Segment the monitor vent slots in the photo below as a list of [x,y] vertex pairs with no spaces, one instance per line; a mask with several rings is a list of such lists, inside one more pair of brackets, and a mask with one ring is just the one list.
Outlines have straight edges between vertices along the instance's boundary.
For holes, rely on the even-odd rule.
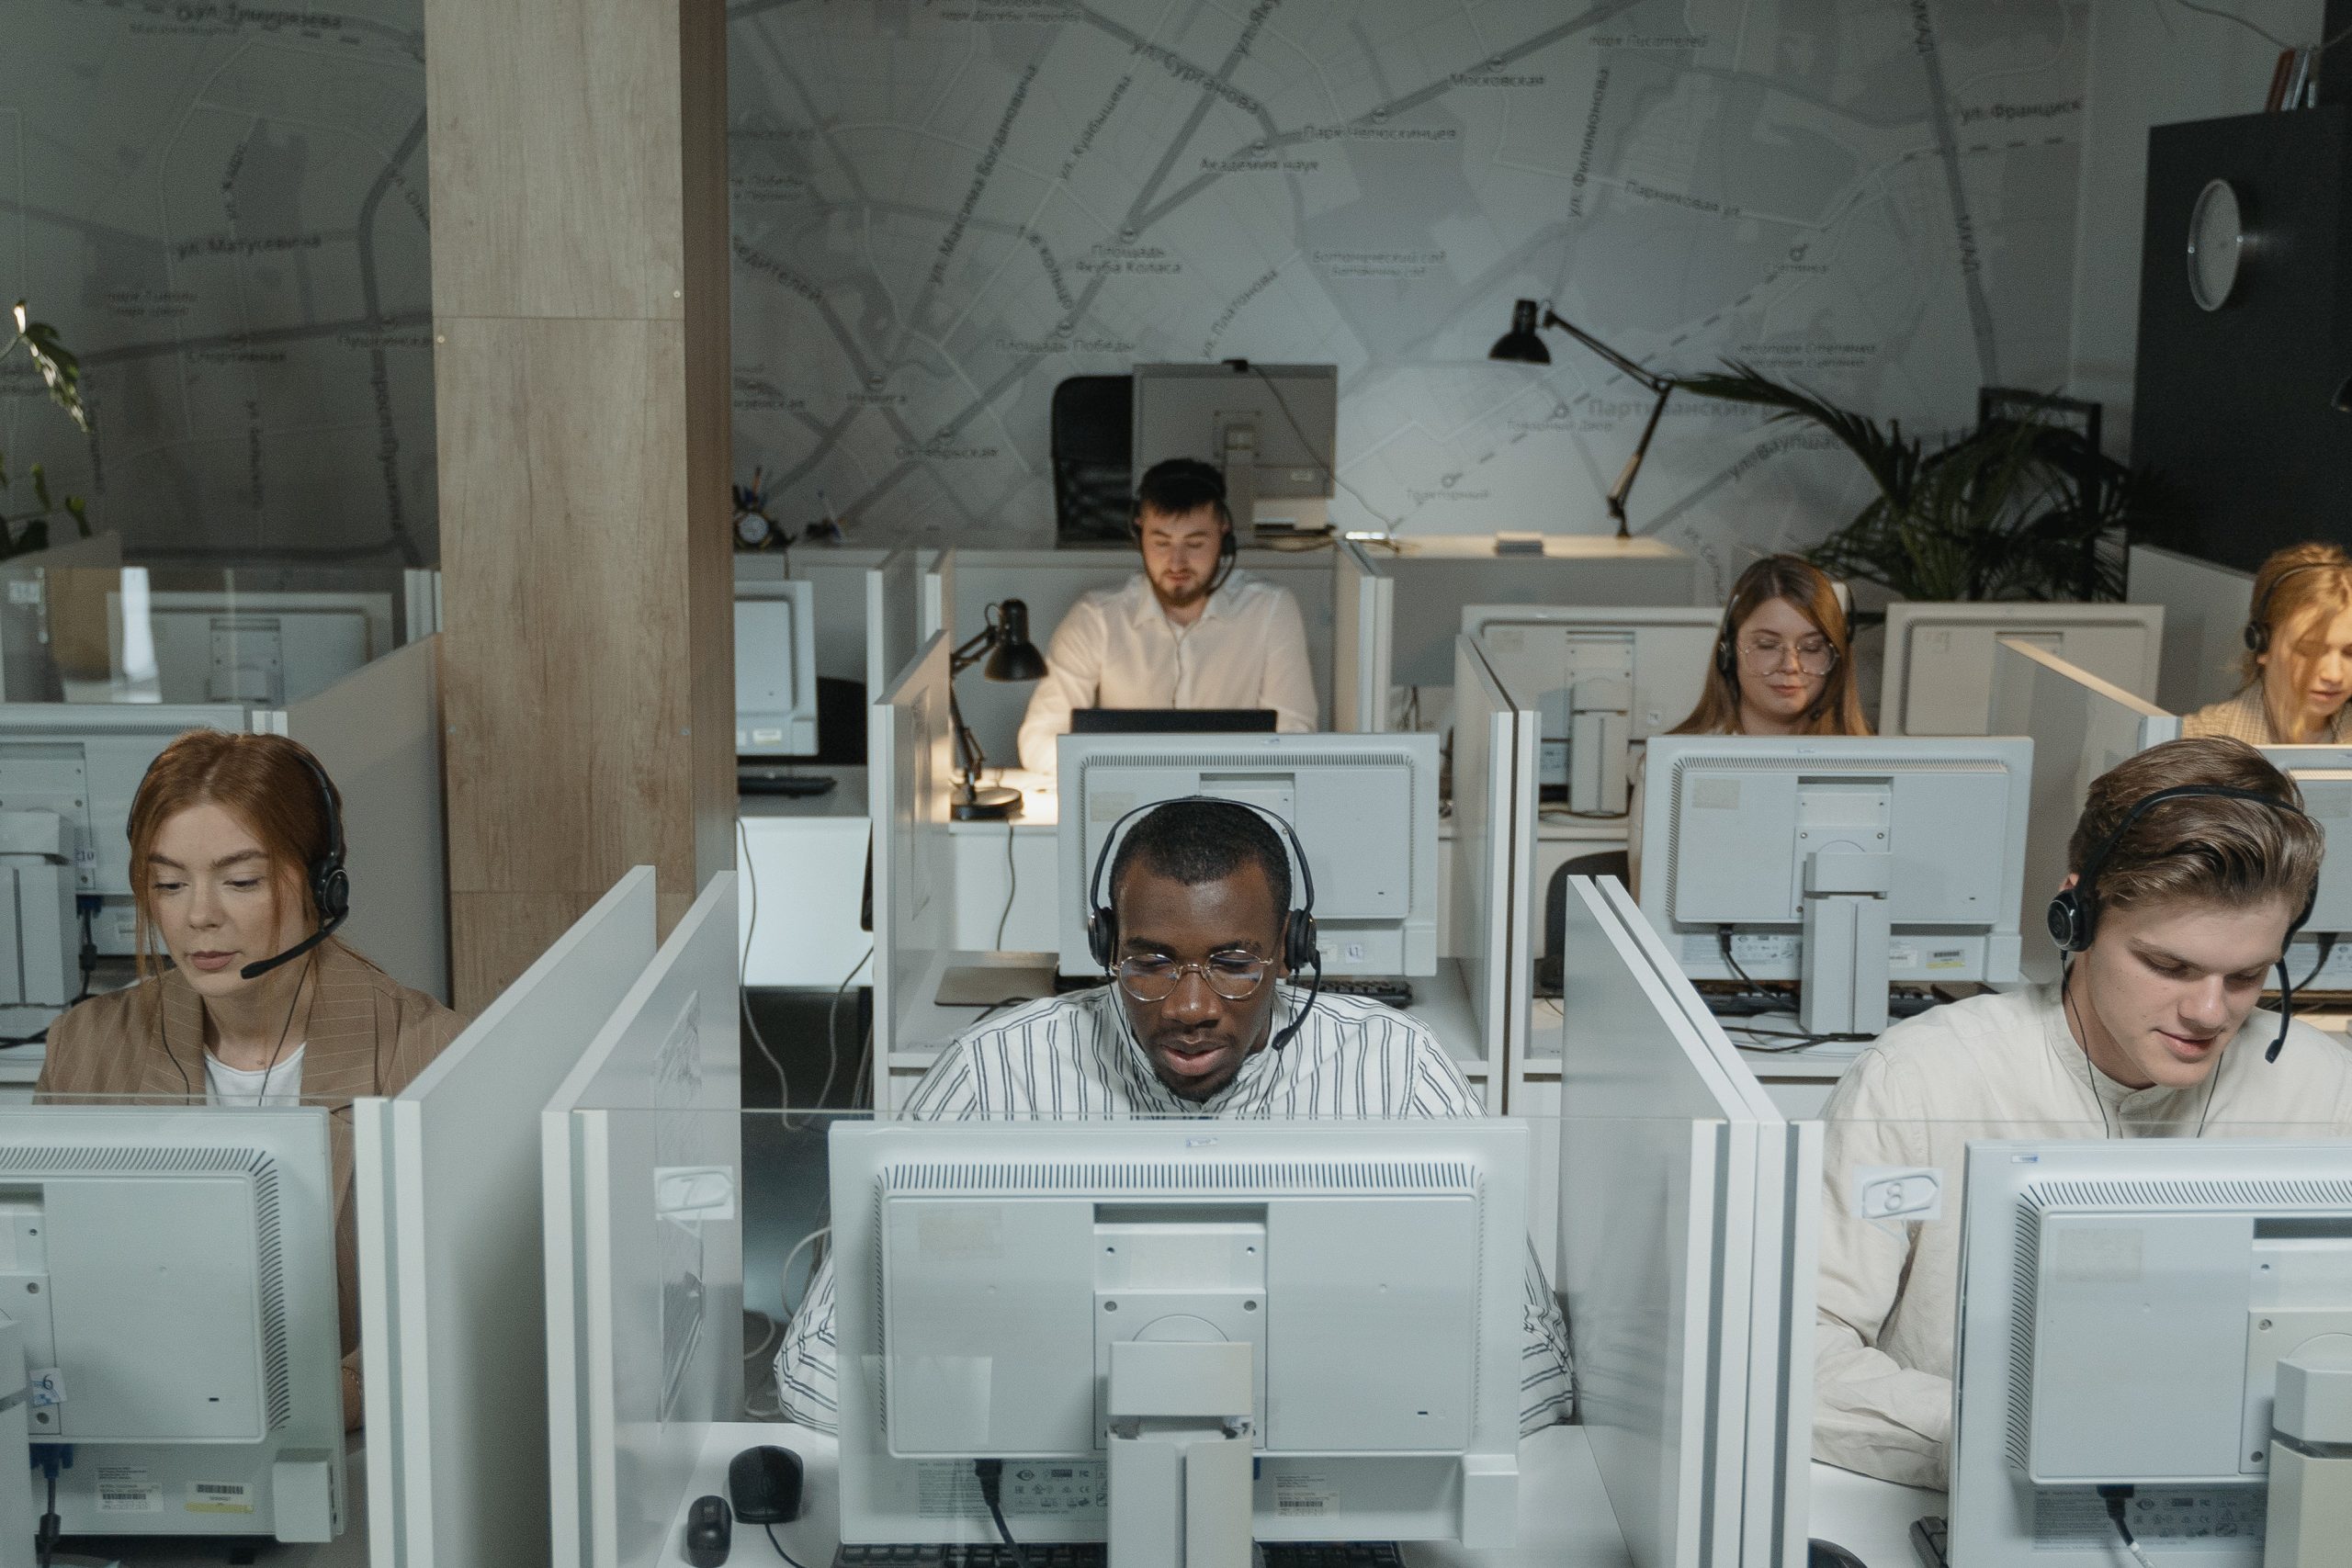
[[258,1258],[258,1274],[262,1311],[266,1396],[270,1431],[283,1430],[293,1416],[289,1337],[281,1244],[281,1209],[277,1169],[274,1163],[263,1157],[252,1171]]
[[95,1176],[214,1172],[256,1176],[270,1168],[268,1156],[257,1150],[228,1148],[67,1147],[24,1145],[0,1149],[0,1175],[29,1170],[46,1177],[82,1175]]
[[2341,1207],[2352,1203],[2352,1179],[2237,1180],[2219,1181],[2185,1179],[2169,1180],[2059,1181],[2035,1185],[2027,1195],[2036,1215],[2055,1211],[2130,1211],[2194,1204],[2218,1210],[2274,1212],[2283,1209]]
[[883,1174],[884,1190],[890,1193],[961,1195],[980,1192],[1066,1193],[1182,1193],[1244,1191],[1269,1195],[1385,1192],[1450,1195],[1476,1193],[1476,1175],[1467,1164],[1450,1161],[1186,1162],[1170,1160],[1143,1163],[1035,1162],[1002,1164],[974,1162],[888,1167]]
[[2007,1432],[2008,1458],[2020,1472],[2029,1472],[2032,1436],[2032,1416],[2039,1273],[2037,1262],[2041,1249],[2041,1210],[2030,1208],[2020,1214],[2016,1234]]

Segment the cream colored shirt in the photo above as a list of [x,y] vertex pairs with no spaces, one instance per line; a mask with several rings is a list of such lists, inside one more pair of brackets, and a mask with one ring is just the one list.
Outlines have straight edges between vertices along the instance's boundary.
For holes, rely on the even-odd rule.
[[[2270,724],[2259,682],[2249,684],[2229,699],[2208,705],[2184,716],[2181,730],[2184,738],[2226,737],[2240,739],[2257,747],[2281,744]],[[2352,741],[2352,704],[2346,705],[2321,733],[2306,743],[2338,745]]]
[[[2279,1025],[2274,1012],[2254,1012],[2204,1087],[2132,1090],[2098,1072],[2069,1032],[2055,985],[1951,1003],[1897,1025],[1862,1053],[1841,1077],[1827,1110],[1815,1345],[1815,1457],[1849,1470],[1907,1484],[1943,1488],[1951,1422],[1963,1154],[1968,1140],[1990,1138],[2143,1137],[2210,1134],[2337,1136],[2352,1134],[2352,1054],[2340,1040],[2296,1023],[2276,1064],[2263,1057]],[[1944,1171],[1941,1218],[1927,1224],[1856,1217],[1851,1189],[1860,1167],[1932,1167]]]
[[1177,626],[1161,609],[1146,576],[1138,571],[1121,589],[1090,592],[1078,601],[1057,627],[1046,652],[1048,671],[1033,694],[1018,735],[1022,766],[1051,776],[1057,770],[1057,738],[1069,729],[1071,712],[1078,707],[1227,709],[1272,709],[1278,731],[1305,732],[1318,728],[1319,714],[1299,605],[1291,592],[1237,570],[1210,599],[1191,626]]

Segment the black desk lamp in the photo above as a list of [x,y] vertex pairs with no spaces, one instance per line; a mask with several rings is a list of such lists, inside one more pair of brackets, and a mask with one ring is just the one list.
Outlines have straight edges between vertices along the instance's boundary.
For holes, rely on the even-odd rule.
[[1540,328],[1557,328],[1656,395],[1657,399],[1636,448],[1606,497],[1607,510],[1617,525],[1617,538],[1630,538],[1625,502],[1651,443],[1675,382],[1673,378],[1653,373],[1553,312],[1547,304],[1527,299],[1515,301],[1511,327],[1489,350],[1489,359],[1550,365],[1551,354],[1539,334]]
[[1048,673],[1046,660],[1028,639],[1026,603],[1018,599],[1008,599],[988,608],[984,628],[951,653],[950,701],[952,720],[965,776],[952,801],[952,816],[958,820],[1005,820],[1019,811],[1022,797],[1018,789],[981,786],[978,780],[987,761],[978,742],[963,719],[955,694],[955,677],[985,659],[984,678],[1005,682],[1035,682]]

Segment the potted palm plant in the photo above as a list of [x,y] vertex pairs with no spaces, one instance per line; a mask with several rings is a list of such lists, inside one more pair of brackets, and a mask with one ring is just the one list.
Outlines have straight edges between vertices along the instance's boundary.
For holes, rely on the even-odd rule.
[[[90,429],[89,414],[80,393],[78,360],[60,344],[54,327],[29,319],[26,302],[19,299],[12,309],[13,336],[0,353],[0,367],[22,348],[45,383],[49,397],[85,433]],[[82,538],[91,536],[85,501],[74,495],[53,500],[42,466],[35,462],[28,470],[35,505],[28,513],[0,508],[0,560],[50,547],[51,520],[61,514],[72,517]],[[9,482],[5,454],[0,454],[0,497],[5,497]]]

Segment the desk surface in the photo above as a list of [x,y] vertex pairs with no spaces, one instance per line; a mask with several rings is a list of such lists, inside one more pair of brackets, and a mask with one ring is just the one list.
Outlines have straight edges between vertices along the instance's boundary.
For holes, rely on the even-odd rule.
[[[1548,1427],[1521,1443],[1521,1540],[1512,1548],[1473,1552],[1452,1543],[1413,1543],[1406,1548],[1407,1562],[1430,1568],[1634,1568],[1614,1519],[1582,1427]],[[790,1425],[724,1424],[710,1427],[694,1475],[676,1504],[660,1562],[662,1568],[684,1568],[683,1536],[687,1508],[702,1495],[724,1492],[727,1463],[741,1450],[764,1443],[789,1449],[803,1457],[805,1515],[792,1525],[776,1527],[777,1539],[796,1561],[811,1568],[827,1568],[838,1541],[837,1447],[831,1438]],[[741,1555],[757,1542],[759,1554],[737,1560],[757,1562],[774,1559],[757,1526],[738,1525],[732,1550]]]
[[1815,1461],[1810,1468],[1812,1504],[1810,1536],[1840,1546],[1860,1559],[1866,1568],[1917,1568],[1908,1532],[1913,1520],[1924,1516],[1948,1517],[1946,1494],[1895,1484]]

